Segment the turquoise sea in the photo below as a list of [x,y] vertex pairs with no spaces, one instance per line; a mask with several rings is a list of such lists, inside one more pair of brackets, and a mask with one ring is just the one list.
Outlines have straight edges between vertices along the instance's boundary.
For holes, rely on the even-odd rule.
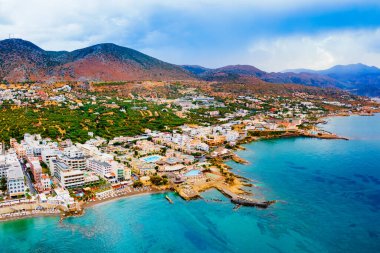
[[[139,196],[103,204],[89,209],[84,217],[70,218],[60,224],[57,218],[36,218],[0,223],[0,252],[195,252],[267,252],[271,253],[292,252],[358,252],[373,253],[380,252],[380,115],[373,117],[346,117],[330,119],[324,128],[336,133],[349,137],[351,141],[297,138],[262,141],[246,145],[247,151],[240,151],[239,155],[250,161],[250,165],[240,165],[230,162],[235,172],[253,180],[258,187],[252,190],[259,197],[281,200],[267,210],[243,207],[233,211],[233,205],[215,190],[204,193],[204,200],[185,202],[175,195],[171,194],[174,204],[170,205],[162,194]],[[211,202],[212,198],[220,198],[223,202]]]

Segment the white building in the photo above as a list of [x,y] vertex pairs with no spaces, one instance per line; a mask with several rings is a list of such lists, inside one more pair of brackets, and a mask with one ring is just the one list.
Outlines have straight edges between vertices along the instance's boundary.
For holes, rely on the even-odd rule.
[[93,159],[89,159],[88,161],[87,159],[87,169],[88,169],[95,172],[101,176],[103,177],[107,174],[113,172],[112,169],[112,167],[110,163]]
[[30,157],[30,150],[32,150],[34,156],[38,157],[42,155],[41,154],[43,148],[43,144],[46,144],[46,142],[43,142],[42,139],[41,135],[37,134],[32,135],[27,133],[24,136],[24,142],[27,146],[27,152]]
[[51,158],[50,158],[47,164],[50,171],[51,176],[52,175],[55,175],[55,163],[57,162],[57,158],[53,157]]
[[76,146],[72,146],[70,147],[64,148],[64,152],[63,150],[64,155],[70,158],[80,158],[84,156],[83,152],[78,148]]
[[0,178],[5,177],[7,178],[7,183],[8,193],[11,197],[15,196],[24,195],[25,193],[25,187],[24,176],[21,165],[18,159],[16,154],[12,153],[14,154],[9,154],[0,156]]
[[226,141],[231,142],[236,142],[234,141],[238,140],[239,136],[239,132],[232,130],[233,131],[228,131],[226,135]]
[[131,169],[130,169],[126,167],[122,164],[115,161],[112,161],[111,164],[111,168],[113,172],[116,176],[118,180],[122,181],[123,180],[130,180],[131,178]]
[[55,168],[54,169],[55,173],[54,175],[57,179],[62,187],[67,188],[72,188],[79,187],[84,185],[84,175],[83,171],[79,170],[69,169],[71,168],[67,165],[61,162],[56,161],[54,164]]
[[41,179],[40,181],[43,191],[50,191],[51,189],[51,182],[49,176],[47,174],[43,174],[41,175]]
[[7,172],[10,167],[11,166],[10,161],[7,160],[7,156],[5,155],[1,155],[0,158],[0,178],[5,177],[7,177]]
[[49,199],[46,201],[51,204],[57,204],[68,205],[72,205],[75,203],[73,198],[70,195],[69,191],[66,190],[61,188],[55,188],[54,191],[56,194],[56,196],[47,198]]
[[101,153],[96,146],[88,144],[81,144],[79,143],[75,145],[82,151],[84,155],[89,156],[94,156],[101,155]]
[[196,149],[199,150],[208,152],[209,150],[209,145],[208,145],[205,143],[200,143],[196,145]]
[[50,159],[50,158],[54,157],[56,158],[58,156],[59,152],[58,150],[45,148],[41,152],[42,161],[46,164],[48,164]]
[[58,158],[59,161],[64,163],[70,167],[71,169],[84,170],[86,169],[86,160],[82,151],[80,150],[75,146],[64,148],[63,155],[59,155]]
[[23,195],[25,194],[25,186],[24,175],[21,166],[19,167],[12,167],[12,168],[8,170],[7,175],[8,179],[7,183],[8,193],[11,197]]

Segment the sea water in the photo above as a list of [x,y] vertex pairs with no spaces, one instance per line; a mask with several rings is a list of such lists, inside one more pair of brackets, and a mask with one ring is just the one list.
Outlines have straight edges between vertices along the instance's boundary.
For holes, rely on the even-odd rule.
[[0,252],[196,252],[367,252],[380,252],[380,114],[373,117],[346,117],[329,119],[328,124],[323,126],[326,130],[351,138],[349,141],[296,138],[261,141],[245,145],[247,150],[238,152],[239,156],[249,161],[250,165],[239,165],[233,162],[229,162],[235,173],[251,179],[255,187],[247,188],[258,198],[279,200],[276,204],[265,210],[255,208],[243,207],[235,210],[229,200],[215,190],[209,191],[203,194],[204,199],[186,202],[173,193],[169,194],[175,204],[169,204],[162,194],[138,196],[102,204],[89,208],[83,217],[69,218],[60,223],[58,218],[34,218],[0,223]]

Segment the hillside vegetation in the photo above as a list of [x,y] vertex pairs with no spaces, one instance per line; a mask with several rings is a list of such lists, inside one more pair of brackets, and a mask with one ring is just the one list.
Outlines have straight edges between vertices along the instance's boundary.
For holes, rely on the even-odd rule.
[[182,124],[186,121],[178,117],[169,110],[162,106],[144,103],[139,103],[137,109],[131,108],[133,107],[130,103],[126,104],[120,103],[121,107],[125,108],[127,112],[123,112],[118,109],[95,105],[86,105],[77,109],[71,109],[65,106],[52,106],[40,108],[21,108],[5,106],[0,106],[0,141],[8,141],[12,137],[17,139],[21,139],[24,133],[40,133],[45,137],[49,137],[53,139],[64,139],[69,138],[75,141],[83,142],[90,138],[87,132],[94,132],[94,135],[101,136],[105,138],[111,138],[119,136],[133,136],[141,133],[147,128],[153,130],[160,130],[171,129]]

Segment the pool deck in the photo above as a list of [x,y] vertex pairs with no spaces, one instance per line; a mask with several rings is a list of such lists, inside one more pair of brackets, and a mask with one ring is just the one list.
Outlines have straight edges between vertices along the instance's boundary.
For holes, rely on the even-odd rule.
[[199,176],[201,173],[199,170],[191,170],[186,173],[184,175],[187,177]]
[[140,160],[141,160],[147,163],[154,163],[158,161],[163,157],[159,155],[150,155],[152,156],[148,156],[140,158]]

